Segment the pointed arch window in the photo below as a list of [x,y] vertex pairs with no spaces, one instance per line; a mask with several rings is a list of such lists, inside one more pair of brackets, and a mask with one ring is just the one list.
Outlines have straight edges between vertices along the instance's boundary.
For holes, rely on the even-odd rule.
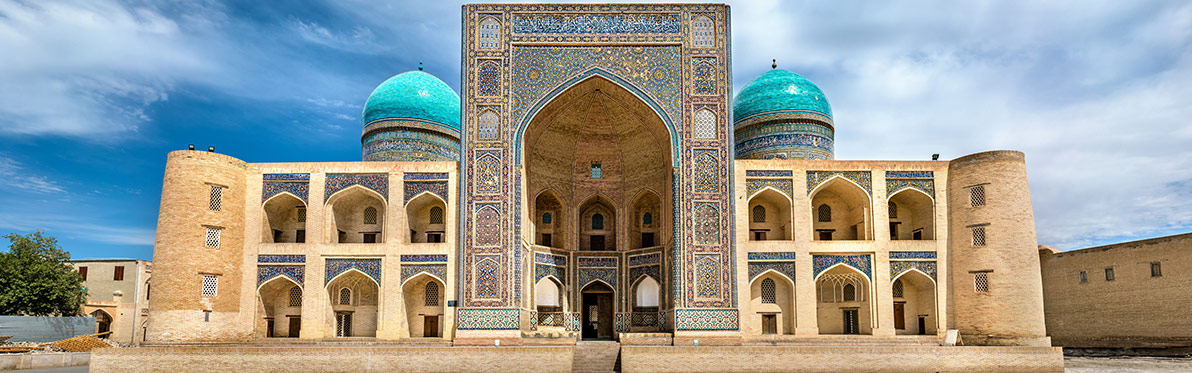
[[500,23],[493,17],[487,17],[482,20],[479,25],[478,46],[483,49],[492,49],[497,48],[500,38]]
[[711,19],[705,16],[698,16],[692,20],[692,34],[693,46],[702,48],[714,46],[714,26]]
[[713,139],[717,137],[716,122],[716,116],[711,110],[705,109],[701,109],[694,114],[693,127],[693,137],[697,139]]
[[547,213],[543,213],[542,218],[541,220],[543,224],[552,224],[552,214],[549,212],[545,212]]
[[377,224],[377,209],[371,206],[366,208],[363,212],[363,224]]
[[648,212],[647,212],[643,214],[642,224],[643,223],[644,225],[648,225],[652,224],[652,214]]
[[435,206],[430,209],[429,214],[429,224],[444,224],[444,212],[442,208],[438,206]]
[[892,202],[890,202],[888,208],[888,214],[890,219],[894,219],[898,218],[898,216],[897,211],[898,211],[896,203]]
[[301,306],[302,302],[302,291],[300,287],[295,286],[290,289],[289,294],[289,306],[294,307]]
[[340,289],[339,294],[338,305],[351,305],[351,290],[346,287]]
[[760,205],[758,205],[753,208],[752,213],[753,222],[757,222],[760,223],[765,222],[766,218],[766,211],[764,207]]
[[892,286],[892,293],[893,297],[898,298],[904,297],[904,293],[903,282],[899,279],[895,280]]
[[856,289],[853,284],[848,284],[843,287],[843,301],[856,301]]
[[775,304],[776,302],[776,286],[774,280],[769,278],[767,278],[762,280],[762,282],[760,286],[761,290],[761,295],[762,303]]
[[591,226],[593,230],[604,230],[604,218],[602,214],[597,213],[592,216],[592,222]]
[[832,214],[830,205],[825,204],[818,206],[817,216],[818,214],[818,222],[831,222],[831,216]]

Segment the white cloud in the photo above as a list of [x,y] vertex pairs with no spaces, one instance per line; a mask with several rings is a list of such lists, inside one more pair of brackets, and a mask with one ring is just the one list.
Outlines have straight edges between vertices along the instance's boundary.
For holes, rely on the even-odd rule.
[[4,185],[36,193],[64,193],[65,189],[55,182],[44,176],[33,174],[16,161],[10,158],[0,155],[0,185]]

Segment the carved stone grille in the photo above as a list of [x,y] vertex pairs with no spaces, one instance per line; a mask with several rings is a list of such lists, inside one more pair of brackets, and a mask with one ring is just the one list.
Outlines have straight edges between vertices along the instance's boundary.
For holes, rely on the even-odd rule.
[[217,295],[218,285],[218,277],[213,275],[204,275],[202,285],[202,297],[214,297]]
[[767,278],[762,280],[761,287],[761,293],[762,303],[767,303],[772,304],[776,303],[776,288],[775,283],[771,278]]
[[211,185],[210,188],[209,209],[212,211],[221,211],[222,199],[222,193],[223,187]]
[[206,227],[206,246],[212,248],[216,248],[220,247],[220,243],[222,228],[214,227]]
[[289,296],[289,306],[294,307],[301,306],[302,302],[302,290],[297,286],[295,286],[290,289]]

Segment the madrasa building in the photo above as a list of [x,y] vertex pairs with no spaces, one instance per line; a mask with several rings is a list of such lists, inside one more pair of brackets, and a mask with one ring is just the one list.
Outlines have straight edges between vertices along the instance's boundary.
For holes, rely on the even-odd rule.
[[730,8],[722,4],[605,5],[464,5],[460,93],[421,68],[384,80],[367,99],[362,118],[360,162],[247,163],[226,154],[184,149],[168,154],[154,252],[154,291],[145,332],[147,342],[158,344],[275,339],[441,340],[456,345],[574,344],[587,338],[673,345],[770,345],[845,334],[842,341],[937,345],[954,329],[964,345],[1047,346],[1039,258],[1023,153],[995,150],[948,160],[918,161],[835,160],[835,132],[850,131],[850,123],[836,123],[825,91],[795,72],[774,68],[753,79],[733,96]]

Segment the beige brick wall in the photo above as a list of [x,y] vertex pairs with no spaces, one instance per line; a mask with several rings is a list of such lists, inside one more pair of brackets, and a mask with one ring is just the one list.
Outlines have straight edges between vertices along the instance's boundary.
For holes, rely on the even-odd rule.
[[130,349],[96,349],[91,356],[90,370],[96,372],[185,372],[199,370],[217,372],[231,371],[246,372],[564,372],[572,370],[572,346],[526,347],[408,347],[368,346],[361,347],[157,347]]
[[[1070,346],[1142,346],[1192,340],[1192,319],[1187,310],[1192,301],[1192,234],[1178,235],[1065,252],[1059,252],[1046,248],[1039,250],[1042,271],[1047,331],[1057,345]],[[1152,277],[1151,265],[1159,262],[1161,277]],[[1106,281],[1105,268],[1113,268],[1115,281]],[[1081,284],[1079,277],[1081,270],[1086,273],[1087,283]]]
[[803,371],[830,372],[1026,372],[1063,371],[1063,356],[1060,348],[1040,347],[953,347],[931,346],[709,346],[687,347],[623,346],[621,368],[627,372],[780,372]]

